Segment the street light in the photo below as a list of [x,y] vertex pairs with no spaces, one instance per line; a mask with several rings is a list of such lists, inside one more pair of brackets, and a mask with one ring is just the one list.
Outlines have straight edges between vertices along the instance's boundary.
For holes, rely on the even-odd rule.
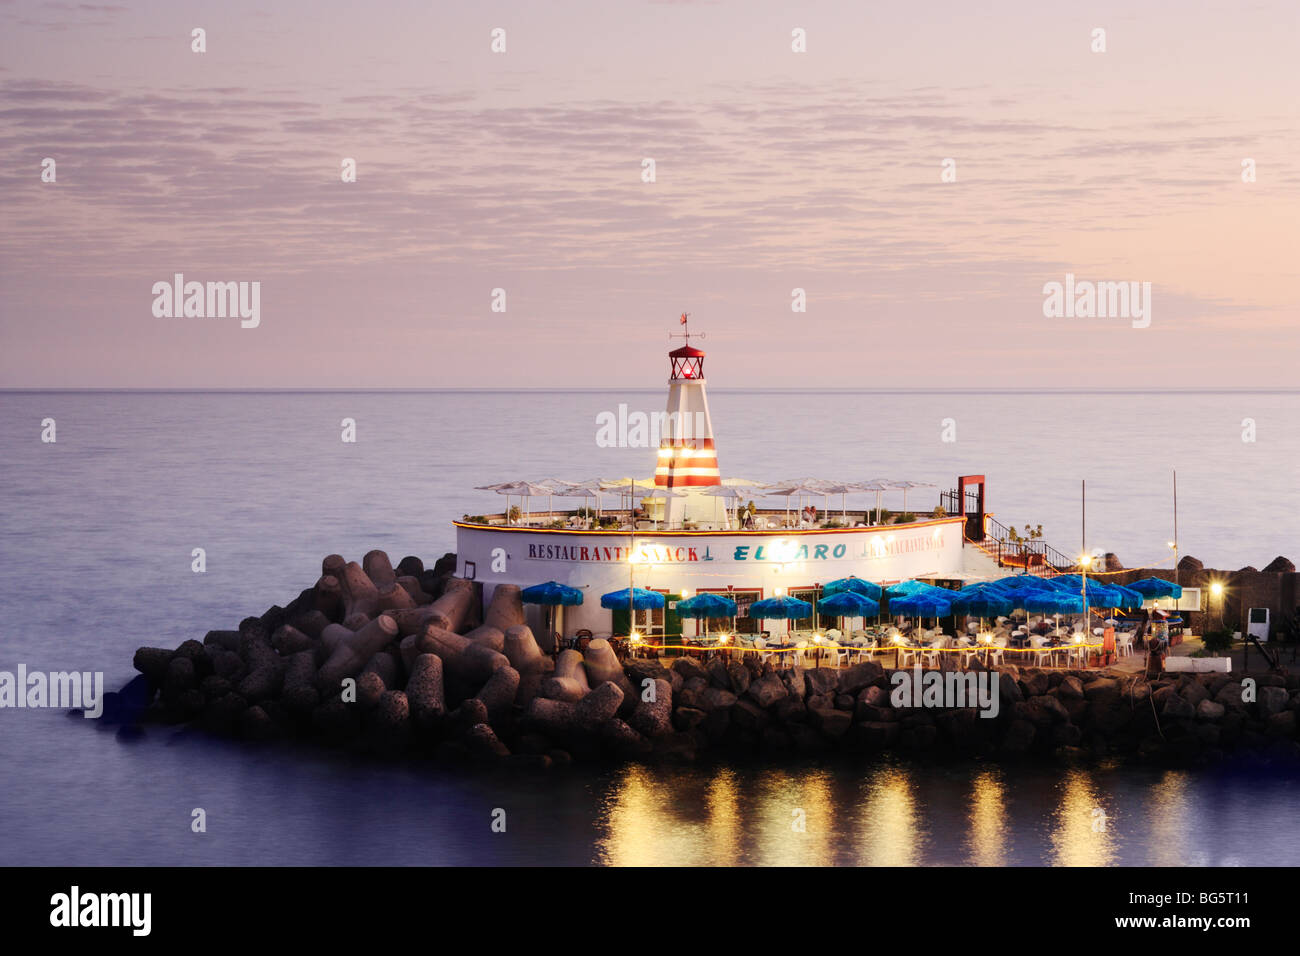
[[1217,602],[1218,606],[1218,625],[1221,630],[1223,626],[1223,602],[1224,586],[1223,581],[1211,581],[1210,588],[1211,599]]

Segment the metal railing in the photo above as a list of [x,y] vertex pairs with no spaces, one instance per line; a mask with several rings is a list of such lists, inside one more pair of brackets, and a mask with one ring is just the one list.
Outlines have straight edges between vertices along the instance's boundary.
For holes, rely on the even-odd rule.
[[1012,539],[1010,529],[991,516],[985,516],[985,534],[982,540],[966,538],[994,558],[1000,567],[1018,567],[1035,574],[1057,574],[1074,569],[1078,565],[1073,559],[1041,540]]

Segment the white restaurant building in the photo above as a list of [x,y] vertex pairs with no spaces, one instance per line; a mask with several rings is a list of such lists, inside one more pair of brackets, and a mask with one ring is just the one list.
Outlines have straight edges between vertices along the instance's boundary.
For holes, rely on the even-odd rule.
[[[584,629],[598,635],[628,633],[628,615],[601,608],[600,596],[630,585],[664,593],[667,602],[665,610],[638,613],[636,629],[648,635],[682,634],[682,626],[673,611],[677,599],[701,592],[714,591],[735,599],[740,612],[735,628],[742,632],[762,629],[761,623],[748,619],[744,611],[754,600],[784,594],[815,602],[821,584],[854,575],[883,585],[913,578],[954,580],[987,575],[983,553],[965,544],[964,533],[969,521],[983,522],[982,486],[978,515],[960,514],[906,523],[844,527],[762,527],[742,530],[726,517],[723,500],[700,493],[722,484],[707,400],[702,351],[687,345],[669,353],[671,367],[667,412],[685,420],[705,422],[704,433],[661,439],[654,486],[683,494],[653,502],[664,507],[663,527],[633,529],[629,523],[617,530],[520,526],[495,515],[486,522],[457,520],[457,574],[481,583],[486,601],[499,583],[527,587],[552,580],[582,590],[583,604],[564,608],[560,628],[566,637]],[[530,624],[540,627],[547,609],[529,606]],[[780,512],[772,511],[768,523],[782,523]],[[695,622],[686,622],[685,633],[694,633]]]

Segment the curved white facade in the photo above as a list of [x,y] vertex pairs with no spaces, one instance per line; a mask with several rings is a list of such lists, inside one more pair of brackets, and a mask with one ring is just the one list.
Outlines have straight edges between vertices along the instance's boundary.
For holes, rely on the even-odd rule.
[[963,566],[963,517],[867,528],[772,531],[638,532],[633,540],[627,532],[550,530],[488,526],[457,522],[457,574],[482,582],[486,601],[497,584],[508,583],[526,587],[552,580],[583,590],[584,604],[564,609],[563,630],[568,635],[583,627],[596,633],[612,631],[612,613],[600,607],[601,595],[630,585],[671,594],[704,591],[758,591],[760,597],[809,588],[851,575],[881,584],[919,577],[959,576]]

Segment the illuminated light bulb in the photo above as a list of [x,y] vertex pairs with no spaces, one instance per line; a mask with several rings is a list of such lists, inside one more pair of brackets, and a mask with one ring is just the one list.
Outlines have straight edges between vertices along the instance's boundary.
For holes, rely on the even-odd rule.
[[1222,583],[1216,581],[1210,585],[1211,594],[1217,597],[1223,595],[1224,587]]

